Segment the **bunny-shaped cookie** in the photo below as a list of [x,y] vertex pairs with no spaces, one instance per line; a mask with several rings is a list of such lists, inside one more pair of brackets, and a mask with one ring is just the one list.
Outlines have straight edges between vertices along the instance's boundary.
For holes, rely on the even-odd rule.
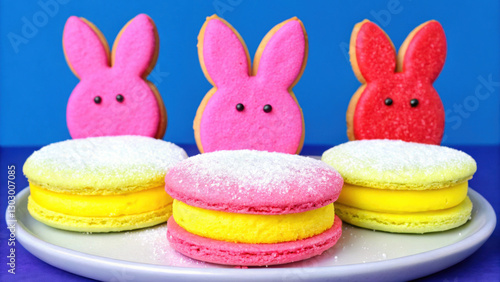
[[167,119],[166,112],[162,99],[155,86],[150,82],[146,78],[155,65],[158,55],[159,37],[154,23],[146,14],[140,14],[127,23],[119,33],[114,43],[110,57],[108,44],[100,31],[91,23],[85,19],[73,16],[68,19],[65,26],[63,36],[63,46],[66,59],[70,68],[80,81],[71,94],[67,107],[67,123],[70,134],[73,138],[82,138],[94,136],[121,135],[139,135],[162,138],[166,129]]
[[431,144],[440,144],[443,135],[445,122],[445,112],[439,96],[432,84],[439,74],[444,64],[446,55],[446,40],[443,28],[438,22],[433,20],[423,23],[411,32],[402,45],[397,56],[392,42],[382,29],[367,19],[355,25],[351,38],[350,49],[350,55],[352,67],[357,78],[363,84],[352,97],[347,112],[347,134],[350,140],[369,139],[398,139],[415,142]]
[[200,153],[222,150],[250,149],[281,152],[293,154],[300,152],[304,138],[304,124],[302,111],[291,89],[298,81],[305,67],[307,56],[307,36],[301,21],[296,18],[292,18],[277,25],[266,35],[259,46],[255,56],[253,67],[245,44],[235,29],[225,20],[213,15],[205,21],[198,38],[198,53],[203,72],[210,83],[214,86],[206,95],[199,106],[194,122],[195,137]]

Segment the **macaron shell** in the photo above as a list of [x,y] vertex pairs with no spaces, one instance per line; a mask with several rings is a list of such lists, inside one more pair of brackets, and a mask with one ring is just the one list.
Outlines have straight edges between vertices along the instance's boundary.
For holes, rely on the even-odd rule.
[[215,240],[198,236],[190,233],[181,228],[175,221],[173,217],[168,221],[168,226],[167,237],[171,246],[179,252],[189,257],[208,262],[219,264],[249,266],[259,266],[281,264],[302,260],[321,254],[335,244],[341,236],[342,232],[342,221],[336,216],[333,226],[326,231],[318,235],[305,239],[297,241],[273,244],[245,244],[220,241]]
[[399,190],[415,190],[438,189],[452,186],[470,179],[476,170],[476,163],[473,158],[463,152],[447,147],[394,140],[360,140],[345,143],[332,148],[323,153],[322,160],[336,169],[343,176],[345,183],[372,188]]
[[29,181],[51,191],[83,195],[113,195],[140,191],[164,185],[164,178],[166,171],[182,160],[186,159],[187,155],[183,149],[172,143],[144,136],[107,136],[68,140],[48,145],[33,153],[26,161],[23,167],[23,171]]
[[52,227],[65,230],[81,232],[116,232],[128,230],[132,230],[141,228],[150,227],[167,221],[172,213],[172,203],[160,209],[139,214],[111,217],[92,217],[72,216],[52,211],[38,205],[30,196],[28,199],[28,210],[32,217],[45,224]]
[[331,203],[337,199],[343,184],[343,180],[339,173],[330,166],[318,160],[308,157],[272,152],[244,150],[236,151],[220,151],[198,155],[190,158],[179,163],[167,172],[165,179],[166,192],[174,198],[189,205],[206,209],[237,213],[262,214],[282,214],[303,212],[319,208]]
[[468,196],[462,203],[455,207],[443,210],[426,212],[393,214],[389,213],[377,212],[359,209],[337,203],[335,203],[335,209],[336,213],[343,221],[353,225],[369,229],[398,233],[423,233],[443,231],[458,227],[464,224],[470,219],[472,208],[472,203]]

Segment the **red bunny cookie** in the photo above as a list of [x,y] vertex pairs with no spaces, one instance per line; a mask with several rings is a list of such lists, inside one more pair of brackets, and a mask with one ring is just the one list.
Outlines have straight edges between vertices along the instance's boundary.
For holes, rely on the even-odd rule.
[[65,26],[63,36],[63,46],[66,59],[70,68],[80,81],[71,94],[67,107],[67,123],[70,134],[73,138],[82,138],[96,136],[119,135],[139,135],[162,138],[166,130],[167,118],[166,112],[162,99],[155,86],[146,78],[155,65],[158,55],[159,37],[153,21],[146,14],[140,14],[126,24],[117,36],[110,56],[109,47],[102,33],[91,23],[85,19],[73,16],[68,19]]
[[347,112],[347,134],[350,140],[371,139],[399,139],[407,141],[431,144],[440,144],[443,135],[445,122],[445,112],[439,96],[432,84],[439,74],[444,64],[446,55],[446,40],[443,28],[437,21],[432,20],[422,24],[412,31],[405,40],[397,54],[391,41],[381,28],[367,19],[355,25],[351,38],[350,49],[350,57],[353,70],[359,81],[363,84],[352,97]]
[[281,152],[293,154],[300,152],[304,139],[304,123],[301,109],[291,89],[298,81],[305,67],[307,56],[307,36],[301,21],[296,18],[292,18],[277,25],[265,36],[257,50],[252,67],[247,48],[237,31],[224,20],[215,15],[207,18],[198,37],[198,52],[201,65],[205,76],[214,87],[206,94],[199,107],[194,122],[195,138],[199,149],[202,153],[220,150],[250,149]]

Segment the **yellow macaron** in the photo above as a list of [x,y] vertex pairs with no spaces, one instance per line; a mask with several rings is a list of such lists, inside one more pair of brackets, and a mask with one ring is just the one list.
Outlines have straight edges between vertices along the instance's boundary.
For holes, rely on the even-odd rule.
[[30,183],[30,195],[28,203],[28,210],[35,219],[50,226],[61,229],[85,232],[110,232],[137,229],[165,222],[171,214],[173,200],[164,190],[164,178],[167,171],[175,164],[188,157],[183,149],[171,143],[152,138],[140,136],[108,136],[69,140],[48,145],[33,153],[24,164],[23,171]]
[[457,227],[467,222],[471,214],[472,204],[467,195],[468,182],[476,171],[476,162],[466,153],[446,147],[393,140],[360,140],[345,143],[330,149],[323,154],[322,160],[335,168],[344,177],[344,185],[335,207],[337,215],[344,221],[357,226],[377,230],[400,233],[422,233],[442,231]]

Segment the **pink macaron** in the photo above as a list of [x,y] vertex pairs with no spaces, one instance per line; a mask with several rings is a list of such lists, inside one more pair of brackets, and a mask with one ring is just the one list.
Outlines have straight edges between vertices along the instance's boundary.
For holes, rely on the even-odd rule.
[[339,173],[329,165],[312,158],[282,153],[246,150],[220,151],[198,155],[181,162],[167,172],[165,179],[166,192],[174,198],[173,217],[169,219],[167,237],[171,246],[179,252],[192,258],[218,264],[256,266],[282,264],[306,259],[320,254],[334,245],[341,236],[342,221],[335,216],[333,202],[337,200],[343,184],[343,180]]

